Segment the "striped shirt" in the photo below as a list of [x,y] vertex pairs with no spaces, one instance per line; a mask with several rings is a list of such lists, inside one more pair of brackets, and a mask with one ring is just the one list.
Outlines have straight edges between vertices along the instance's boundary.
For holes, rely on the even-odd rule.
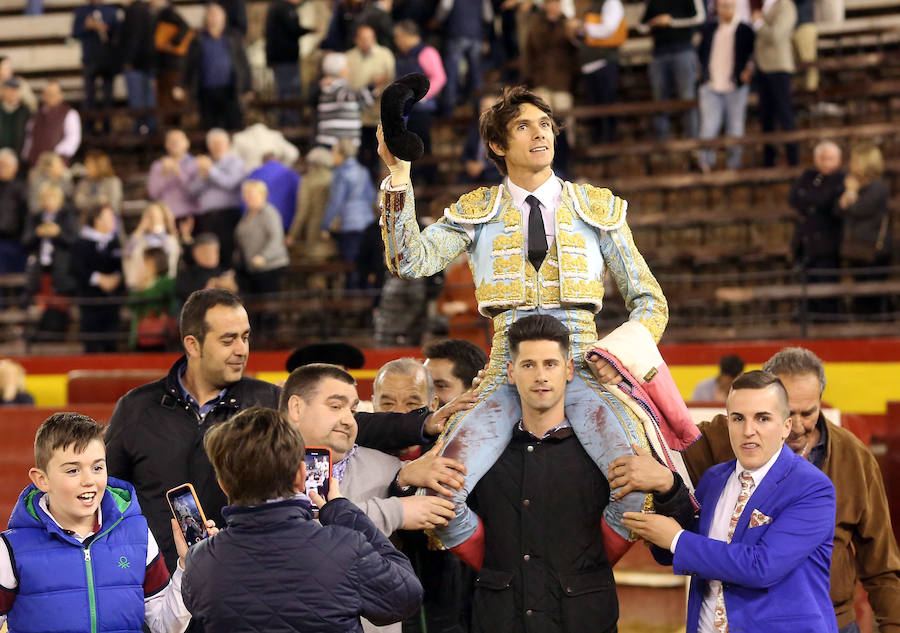
[[361,118],[362,111],[374,103],[374,99],[370,89],[364,86],[358,89],[351,89],[345,79],[336,79],[322,89],[317,107],[317,126],[315,143],[331,148],[342,138],[350,138],[360,143],[362,123]]

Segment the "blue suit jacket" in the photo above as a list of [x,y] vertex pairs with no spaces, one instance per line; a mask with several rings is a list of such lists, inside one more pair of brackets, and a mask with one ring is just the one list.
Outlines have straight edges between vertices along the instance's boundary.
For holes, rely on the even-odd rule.
[[[779,457],[749,500],[736,527],[731,544],[707,538],[719,497],[735,466],[734,460],[709,468],[695,491],[702,506],[698,524],[679,538],[674,556],[667,552],[675,573],[691,575],[686,631],[697,632],[701,604],[708,579],[722,580],[730,633],[766,632],[771,633],[835,633],[838,627],[829,594],[829,576],[836,510],[834,486],[827,476],[784,445]],[[770,523],[749,527],[754,510],[772,519]]]

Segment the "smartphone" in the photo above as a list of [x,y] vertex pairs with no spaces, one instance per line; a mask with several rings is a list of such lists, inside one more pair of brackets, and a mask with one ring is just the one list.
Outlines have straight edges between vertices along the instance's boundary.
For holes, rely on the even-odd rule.
[[[307,474],[306,483],[306,488],[307,494],[312,490],[316,490],[321,497],[327,500],[330,484],[332,464],[332,459],[331,450],[326,447],[306,447],[305,461]],[[314,502],[313,508],[318,509]]]
[[188,546],[196,544],[209,536],[206,524],[207,520],[191,483],[185,483],[166,492],[166,497],[173,515],[177,521]]

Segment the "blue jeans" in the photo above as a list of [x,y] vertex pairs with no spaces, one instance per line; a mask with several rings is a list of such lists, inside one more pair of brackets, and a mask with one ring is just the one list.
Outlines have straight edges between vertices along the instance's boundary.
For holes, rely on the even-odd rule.
[[[156,109],[156,100],[151,73],[141,70],[125,70],[124,74],[127,90],[129,109]],[[142,125],[146,128],[145,133],[156,132],[156,121],[155,116],[149,114],[135,117],[134,129],[136,133],[142,132]]]
[[479,39],[469,38],[454,38],[448,40],[444,62],[447,80],[443,92],[444,103],[447,112],[451,113],[457,104],[460,83],[459,78],[459,66],[461,61],[465,56],[468,66],[468,82],[471,93],[480,89],[482,84],[481,75],[481,61],[483,41]]
[[[584,309],[536,308],[528,310],[508,310],[494,317],[494,336],[488,368],[478,389],[479,401],[473,408],[455,415],[448,423],[444,433],[445,445],[442,454],[465,463],[467,471],[464,487],[453,498],[456,515],[445,528],[435,530],[445,547],[454,547],[468,539],[478,527],[478,516],[466,506],[466,498],[481,478],[494,464],[510,442],[514,428],[521,418],[521,407],[518,391],[507,382],[506,363],[510,360],[507,335],[510,325],[520,318],[535,314],[549,314],[559,319],[570,329],[571,352],[575,361],[575,376],[565,389],[565,414],[582,445],[604,474],[608,472],[610,463],[619,456],[633,455],[632,443],[646,446],[647,441],[642,425],[625,405],[598,384],[584,359],[584,354],[597,339],[593,313]],[[609,502],[604,511],[604,519],[609,526],[626,539],[630,532],[621,524],[624,511],[642,511],[645,494],[633,491],[622,499]]]
[[[681,100],[696,99],[696,81],[699,63],[695,51],[691,49],[675,53],[654,54],[649,65],[649,75],[653,99],[659,101],[674,99]],[[684,135],[689,138],[696,138],[698,134],[698,116],[696,108],[692,109],[684,113]],[[668,138],[670,127],[669,114],[660,113],[654,116],[654,127],[657,140],[664,140]]]
[[[724,123],[726,136],[743,137],[745,129],[746,107],[750,87],[746,84],[727,92],[716,92],[706,84],[699,88],[700,133],[700,139],[712,139],[718,136]],[[743,147],[737,144],[728,148],[727,168],[732,169],[741,168]],[[700,164],[714,168],[716,161],[716,150],[712,149],[701,150]]]
[[[289,62],[272,65],[278,99],[299,99],[302,95],[302,87],[299,64]],[[280,126],[298,126],[300,122],[300,110],[299,106],[279,109],[278,120]]]

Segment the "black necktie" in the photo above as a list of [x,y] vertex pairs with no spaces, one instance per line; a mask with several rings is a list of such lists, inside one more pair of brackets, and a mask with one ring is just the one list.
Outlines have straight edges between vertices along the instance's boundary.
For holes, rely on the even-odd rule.
[[529,236],[528,239],[528,257],[535,269],[539,269],[547,252],[548,248],[544,224],[540,207],[540,203],[536,197],[530,195],[526,197],[526,201],[530,207],[530,211],[528,223]]

